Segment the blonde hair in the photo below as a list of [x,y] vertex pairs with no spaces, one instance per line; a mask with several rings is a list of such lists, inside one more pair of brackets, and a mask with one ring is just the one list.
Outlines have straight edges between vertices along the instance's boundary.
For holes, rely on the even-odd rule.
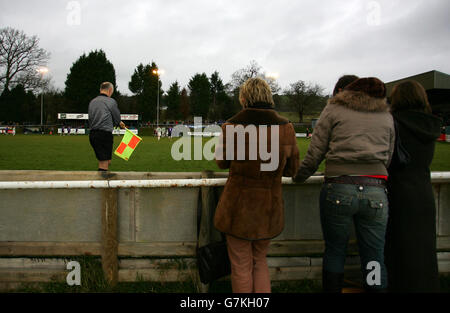
[[274,106],[274,101],[273,101],[271,89],[266,81],[260,78],[250,78],[240,87],[239,100],[241,104],[244,108],[251,107],[258,102],[262,102],[270,104],[272,106]]

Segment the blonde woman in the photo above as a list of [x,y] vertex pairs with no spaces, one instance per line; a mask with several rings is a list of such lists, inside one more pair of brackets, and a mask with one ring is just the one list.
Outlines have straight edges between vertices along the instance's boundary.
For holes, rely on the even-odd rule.
[[[222,126],[222,135],[216,150],[216,162],[221,169],[229,168],[229,176],[216,210],[214,221],[215,227],[226,235],[228,251],[232,270],[231,277],[233,293],[269,293],[271,289],[269,273],[266,257],[271,239],[279,235],[284,227],[284,213],[281,178],[295,175],[299,165],[299,154],[293,125],[274,110],[274,104],[270,88],[266,82],[259,78],[251,78],[241,86],[239,98],[243,109]],[[267,155],[252,154],[256,150],[270,152],[271,159],[267,160]],[[232,144],[227,146],[231,142],[230,137],[234,139]],[[239,137],[246,140],[239,142]]]

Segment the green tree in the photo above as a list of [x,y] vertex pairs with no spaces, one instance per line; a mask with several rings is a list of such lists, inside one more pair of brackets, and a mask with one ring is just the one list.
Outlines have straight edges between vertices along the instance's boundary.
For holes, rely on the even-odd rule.
[[323,103],[326,102],[325,98],[323,94],[323,87],[317,84],[305,83],[302,79],[290,85],[291,86],[284,92],[289,98],[290,102],[294,109],[298,112],[299,116],[299,122],[303,122],[303,118],[306,110],[318,105],[323,106]]
[[226,120],[230,118],[239,112],[242,108],[237,96],[233,97],[231,97],[227,96],[227,100],[224,104],[222,111],[221,120]]
[[239,88],[231,89],[230,84],[227,84],[227,90],[230,90],[228,95],[230,99],[226,106],[224,108],[222,112],[223,118],[225,120],[230,118],[237,113],[242,109],[242,106],[239,100]]
[[180,110],[182,118],[186,121],[190,115],[190,106],[188,94],[186,88],[183,88],[181,92],[180,99]]
[[[141,63],[136,67],[129,83],[129,90],[136,96],[138,109],[143,121],[151,121],[156,119],[157,113],[158,82],[159,76],[153,72],[159,69],[154,61],[150,64],[144,65]],[[159,82],[160,101],[162,96],[161,82]]]
[[226,91],[225,86],[217,71],[216,71],[210,76],[211,104],[209,111],[209,119],[217,121],[223,119],[224,119],[224,115],[229,115],[227,111],[229,108],[231,100],[229,96],[227,95]]
[[189,82],[188,86],[190,91],[190,101],[192,114],[195,116],[201,116],[204,121],[207,117],[209,109],[211,97],[210,91],[211,87],[207,74],[203,73],[194,75]]
[[120,94],[115,96],[119,109],[121,113],[134,114],[139,114],[138,104],[137,97],[135,96],[129,96]]
[[18,123],[28,122],[29,123],[37,123],[40,118],[40,106],[38,109],[37,99],[31,91],[26,91],[23,85],[19,84],[14,87],[11,91],[5,89],[0,97],[0,111],[1,121],[7,123],[11,122]]
[[103,50],[96,50],[91,52],[87,55],[83,54],[78,60],[74,62],[67,77],[65,84],[65,96],[68,102],[68,109],[73,112],[87,112],[89,103],[93,98],[99,94],[99,88],[101,83],[107,81],[111,82],[115,86],[115,91],[117,94],[116,78],[114,66],[112,64],[107,58]]
[[[67,112],[67,107],[66,102],[64,98],[64,92],[60,90],[51,88],[44,93],[44,106],[43,111],[44,115],[43,120],[44,124],[55,124],[58,122],[57,118],[57,114],[60,113]],[[38,102],[40,103],[40,95],[38,95]],[[39,106],[40,109],[40,104]]]
[[181,93],[179,85],[177,81],[170,86],[170,87],[167,93],[167,117],[171,119],[180,119],[182,116],[180,109],[181,99]]

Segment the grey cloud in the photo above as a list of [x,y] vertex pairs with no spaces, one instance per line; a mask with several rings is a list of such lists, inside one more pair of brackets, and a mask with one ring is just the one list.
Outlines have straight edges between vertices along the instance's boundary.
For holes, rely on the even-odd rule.
[[128,82],[136,64],[154,61],[166,71],[161,81],[166,89],[175,79],[184,86],[195,72],[211,73],[216,69],[227,82],[234,71],[245,66],[254,58],[267,72],[280,72],[279,83],[284,87],[299,79],[316,82],[322,85],[330,92],[337,78],[343,73],[353,73],[363,76],[377,76],[387,81],[434,69],[449,73],[450,29],[448,20],[450,9],[449,0],[375,1],[381,6],[380,25],[371,27],[367,22],[371,0],[340,1],[336,0],[312,1],[282,0],[278,1],[256,0],[220,0],[118,1],[91,1],[81,0],[81,24],[77,26],[67,25],[67,1],[46,0],[42,1],[12,1],[0,0],[0,27],[11,26],[39,36],[41,40],[41,46],[51,52],[50,68],[55,86],[62,88],[71,64],[83,53],[95,49],[103,49],[116,68],[117,82],[121,92],[128,93]]

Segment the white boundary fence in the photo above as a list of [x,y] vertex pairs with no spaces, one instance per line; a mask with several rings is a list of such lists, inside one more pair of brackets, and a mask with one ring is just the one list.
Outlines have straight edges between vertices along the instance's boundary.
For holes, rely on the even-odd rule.
[[[0,189],[57,189],[112,188],[166,188],[175,187],[179,188],[186,187],[215,187],[224,186],[227,180],[226,178],[205,178],[201,179],[166,179],[144,180],[105,180],[77,181],[28,181],[0,182]],[[433,182],[439,182],[450,181],[450,172],[431,172],[431,178]],[[304,183],[309,184],[314,184],[323,183],[324,177],[322,176],[312,176]],[[291,178],[283,177],[282,180],[283,185],[295,184]]]
[[[220,238],[212,223],[218,197],[226,182],[227,173],[130,173],[68,172],[36,171],[0,171],[0,289],[14,288],[17,284],[52,281],[55,277],[60,281],[65,281],[66,271],[66,258],[87,255],[101,257],[104,275],[111,283],[135,281],[138,276],[147,281],[180,281],[196,278],[195,254],[197,242],[202,245]],[[323,176],[313,176],[302,184],[294,184],[291,178],[283,178],[283,195],[285,206],[285,230],[271,242],[268,255],[268,262],[272,280],[321,279],[321,254],[324,248],[320,224],[318,201]],[[450,273],[450,172],[432,172],[431,176],[435,196],[437,212],[436,228],[439,268],[440,273]],[[346,261],[346,278],[360,277],[356,243],[352,235],[349,246],[349,255]],[[200,233],[197,237],[197,220],[199,207],[201,212]]]

